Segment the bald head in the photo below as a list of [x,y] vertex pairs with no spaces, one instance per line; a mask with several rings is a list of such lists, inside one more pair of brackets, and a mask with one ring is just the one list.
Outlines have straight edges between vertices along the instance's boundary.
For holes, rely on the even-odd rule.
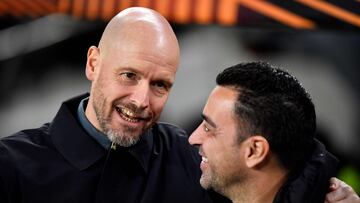
[[121,12],[112,19],[107,26],[102,36],[98,47],[91,46],[88,51],[86,69],[86,76],[91,82],[91,89],[88,104],[86,108],[86,116],[93,125],[102,132],[106,134],[111,141],[122,146],[130,146],[136,143],[146,130],[147,130],[158,120],[168,98],[171,87],[174,83],[179,59],[179,46],[175,35],[171,27],[164,17],[158,13],[150,9],[144,8],[130,8]]
[[146,53],[151,50],[156,50],[159,55],[166,55],[169,60],[168,63],[177,67],[179,56],[179,47],[177,39],[168,21],[156,11],[147,8],[133,7],[124,10],[117,14],[108,24],[104,31],[99,43],[99,47],[102,54],[106,54],[112,50],[120,50],[128,52],[137,51],[141,50],[142,52]]

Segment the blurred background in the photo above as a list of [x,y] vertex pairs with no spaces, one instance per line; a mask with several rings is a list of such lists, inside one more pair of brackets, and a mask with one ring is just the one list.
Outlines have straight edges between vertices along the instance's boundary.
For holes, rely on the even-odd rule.
[[110,18],[123,9],[133,6],[149,7],[158,11],[170,21],[178,37],[181,49],[180,67],[175,84],[161,120],[176,124],[191,133],[199,123],[203,105],[215,84],[215,77],[222,69],[240,62],[259,61],[266,61],[287,70],[299,79],[312,97],[316,107],[318,127],[318,138],[341,160],[338,177],[345,181],[360,194],[360,108],[358,108],[360,97],[360,1],[333,0],[329,1],[305,0],[283,1],[277,0],[95,0],[0,0],[0,137],[8,136],[22,129],[38,127],[52,120],[60,106],[61,102],[76,95],[89,91],[90,84],[84,75],[87,49],[92,45],[97,45],[103,30]]

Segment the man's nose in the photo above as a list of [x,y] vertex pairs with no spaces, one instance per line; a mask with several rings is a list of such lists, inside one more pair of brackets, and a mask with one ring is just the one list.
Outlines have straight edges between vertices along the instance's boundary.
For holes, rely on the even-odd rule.
[[192,145],[201,145],[202,143],[201,129],[201,125],[199,125],[196,130],[192,133],[188,139],[188,142]]
[[145,109],[149,106],[150,98],[150,85],[144,82],[143,83],[139,83],[133,91],[131,95],[131,96],[130,100],[141,109]]

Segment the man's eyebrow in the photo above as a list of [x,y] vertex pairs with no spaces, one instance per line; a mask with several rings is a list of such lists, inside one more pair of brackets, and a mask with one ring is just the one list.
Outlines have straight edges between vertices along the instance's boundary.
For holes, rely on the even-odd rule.
[[202,113],[202,116],[203,120],[204,120],[212,126],[213,128],[217,128],[217,126],[214,121],[212,121],[209,117]]

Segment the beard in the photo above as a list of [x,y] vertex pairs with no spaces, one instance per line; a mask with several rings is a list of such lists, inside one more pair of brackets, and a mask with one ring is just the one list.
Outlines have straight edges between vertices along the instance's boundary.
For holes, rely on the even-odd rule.
[[235,172],[235,171],[220,169],[212,165],[211,165],[206,169],[208,170],[203,171],[200,180],[200,184],[204,189],[209,190],[213,190],[223,195],[227,196],[228,194],[229,189],[233,187],[235,185],[240,185],[239,192],[243,189],[247,187],[246,184],[248,177],[247,173],[242,170]]
[[200,179],[200,183],[203,188],[208,190],[209,189],[214,189],[216,192],[216,188],[218,188],[220,180],[216,177],[218,177],[214,171],[210,167],[205,171],[203,171]]
[[[105,132],[111,142],[115,143],[120,146],[125,147],[129,147],[135,145],[140,139],[141,135],[138,135],[134,134],[133,136],[129,136],[128,137],[129,133],[124,133],[108,128],[105,127]],[[130,131],[131,133],[132,129],[130,128],[128,129],[124,130],[128,132]]]
[[[135,145],[139,141],[141,137],[154,123],[154,121],[148,125],[144,126],[139,133],[139,129],[125,125],[122,125],[117,128],[113,128],[111,124],[111,109],[107,115],[106,108],[108,103],[112,107],[99,87],[94,92],[93,107],[95,112],[96,118],[99,124],[101,131],[108,137],[111,142],[115,143],[120,146],[125,147],[129,147]],[[151,113],[141,113],[142,111],[137,108],[135,104],[125,104],[119,102],[120,105],[126,107],[134,112],[137,112],[144,115],[144,117],[151,117],[152,119]]]

